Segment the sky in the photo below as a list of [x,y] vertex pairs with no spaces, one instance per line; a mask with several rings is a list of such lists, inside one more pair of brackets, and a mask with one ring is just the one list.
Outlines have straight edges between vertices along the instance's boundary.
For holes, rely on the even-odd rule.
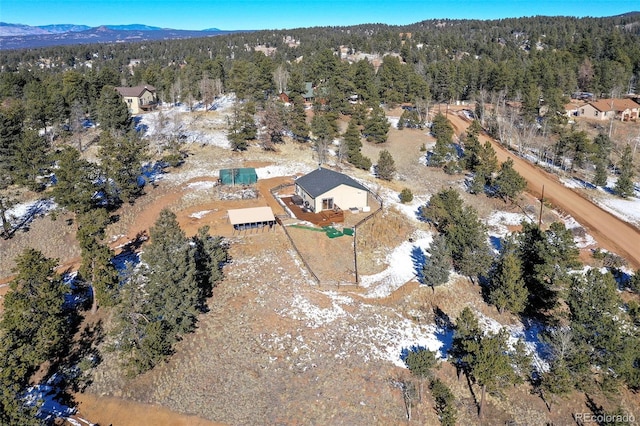
[[[285,29],[320,26],[340,26],[367,23],[382,23],[392,25],[405,25],[429,19],[493,19],[528,16],[590,16],[597,17],[617,15],[634,10],[633,2],[624,2],[617,0],[457,0],[324,0],[96,0],[0,0],[0,22],[29,25],[68,24],[78,24],[90,26],[128,24],[142,24],[166,28],[193,30],[216,28],[223,30],[242,30]],[[635,10],[640,10],[639,4]]]

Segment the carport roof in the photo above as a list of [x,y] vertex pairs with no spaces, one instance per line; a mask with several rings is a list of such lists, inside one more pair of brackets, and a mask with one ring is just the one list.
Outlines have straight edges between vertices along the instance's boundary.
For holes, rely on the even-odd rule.
[[267,206],[259,207],[239,209],[228,210],[229,221],[234,225],[275,221],[275,217],[271,208]]

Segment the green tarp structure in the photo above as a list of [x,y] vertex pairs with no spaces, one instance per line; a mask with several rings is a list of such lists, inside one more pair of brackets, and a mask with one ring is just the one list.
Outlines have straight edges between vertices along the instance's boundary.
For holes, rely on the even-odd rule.
[[354,232],[353,228],[345,228],[341,231],[331,226],[325,226],[321,228],[317,228],[308,226],[296,225],[288,225],[293,228],[304,229],[318,232],[322,232],[326,234],[331,239],[343,236],[344,235],[353,236]]
[[258,180],[256,172],[254,168],[236,168],[232,169],[221,169],[219,175],[220,182],[224,185],[246,185],[255,184]]

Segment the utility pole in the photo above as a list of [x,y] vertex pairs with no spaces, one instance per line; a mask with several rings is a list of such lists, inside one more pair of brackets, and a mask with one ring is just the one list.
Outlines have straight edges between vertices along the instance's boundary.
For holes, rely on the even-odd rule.
[[538,227],[540,230],[541,226],[542,218],[544,203],[544,184],[542,187],[542,191],[540,201],[541,204],[539,218],[538,223]]

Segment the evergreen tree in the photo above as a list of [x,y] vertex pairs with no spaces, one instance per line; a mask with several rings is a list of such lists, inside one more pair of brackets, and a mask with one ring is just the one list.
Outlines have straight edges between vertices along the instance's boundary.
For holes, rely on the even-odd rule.
[[517,350],[522,350],[522,345],[515,350],[511,348],[508,342],[509,334],[503,327],[497,334],[489,334],[481,338],[474,351],[469,352],[466,357],[467,361],[470,366],[470,374],[478,385],[480,385],[482,390],[478,413],[479,417],[483,418],[486,391],[495,392],[507,386],[522,383],[523,379],[516,369],[518,367],[526,367],[526,365],[513,365],[516,359],[526,362],[526,356]]
[[455,397],[449,388],[439,379],[431,380],[430,387],[435,403],[435,408],[440,418],[440,424],[443,426],[455,426],[456,424],[457,411],[455,407]]
[[519,174],[513,167],[513,160],[510,158],[502,164],[499,172],[494,182],[496,194],[505,201],[515,199],[526,187],[526,179]]
[[293,101],[293,108],[289,111],[291,111],[290,115],[286,121],[287,126],[293,135],[294,140],[301,142],[307,141],[309,137],[309,126],[306,121],[306,115],[303,98],[300,96]]
[[502,314],[505,309],[515,314],[519,314],[523,312],[526,306],[528,295],[527,289],[522,278],[521,261],[517,255],[515,243],[509,240],[503,243],[500,256],[494,263],[490,277],[489,294],[488,298],[490,303],[494,305]]
[[453,155],[452,139],[454,132],[453,128],[445,116],[440,113],[438,113],[434,118],[432,123],[431,132],[435,138],[436,142],[432,156],[430,160],[430,165],[438,166],[449,159],[449,157]]
[[80,276],[88,283],[92,290],[93,299],[91,312],[95,313],[99,305],[112,306],[117,302],[117,290],[119,282],[118,272],[111,260],[114,256],[113,251],[103,242],[106,226],[111,222],[106,209],[98,208],[85,213],[78,217],[78,230],[76,236],[82,251],[82,263],[79,270]]
[[446,239],[441,233],[433,239],[429,249],[430,256],[426,261],[422,269],[423,284],[431,286],[433,291],[435,291],[435,287],[444,284],[448,282],[452,264],[451,263],[451,258]]
[[477,216],[476,210],[469,206],[465,206],[454,227],[448,230],[446,234],[447,241],[451,249],[453,264],[456,271],[461,274],[471,278],[485,274],[489,267],[491,259],[489,247],[487,241],[486,229]]
[[573,384],[571,375],[565,361],[562,358],[552,362],[550,370],[543,373],[542,372],[540,388],[544,399],[550,412],[551,411],[553,402],[556,402],[556,396],[561,398],[569,394],[573,389]]
[[474,179],[471,188],[471,193],[482,193],[484,189],[485,185],[491,185],[493,177],[493,173],[497,170],[497,165],[498,163],[496,154],[490,142],[488,140],[483,146],[479,146],[474,158],[470,159],[472,163],[474,175]]
[[245,151],[248,147],[248,141],[256,139],[257,135],[257,126],[254,120],[255,109],[255,105],[251,102],[240,103],[236,102],[233,107],[232,111],[232,115],[229,122],[229,127],[227,135],[234,151]]
[[335,136],[334,130],[326,114],[320,113],[316,113],[313,118],[311,124],[311,128],[314,138],[318,163],[322,164],[326,162],[329,148]]
[[453,362],[456,366],[458,373],[458,378],[461,371],[466,374],[470,374],[469,354],[475,353],[482,337],[482,331],[479,326],[477,318],[471,309],[467,306],[460,313],[455,323],[452,345],[449,355],[453,358]]
[[404,110],[398,122],[397,127],[400,131],[405,128],[417,128],[421,127],[421,122],[417,110],[413,109],[411,110]]
[[376,106],[370,113],[367,119],[365,120],[363,132],[367,141],[378,143],[383,143],[387,141],[390,125],[385,115],[384,111],[380,106]]
[[595,170],[594,176],[591,183],[594,185],[604,187],[607,183],[607,168],[608,160],[605,158],[599,158],[595,159],[594,158]]
[[49,147],[45,139],[34,130],[29,130],[24,131],[20,142],[15,145],[13,158],[14,166],[13,172],[16,182],[24,185],[33,190],[42,190],[43,184],[37,179],[46,173],[50,166],[49,161]]
[[557,143],[556,148],[557,155],[560,157],[568,154],[572,154],[572,159],[570,171],[574,170],[575,166],[581,167],[584,163],[586,155],[590,148],[588,136],[585,131],[574,132],[576,131],[571,131],[563,135],[562,135]]
[[149,297],[149,313],[153,319],[161,319],[166,322],[172,335],[176,337],[192,330],[200,301],[199,300],[200,291],[196,277],[197,271],[195,260],[195,248],[191,245],[177,222],[175,214],[164,208],[155,224],[150,230],[151,243],[144,251],[141,259],[145,265],[143,272],[147,282],[145,287]]
[[8,238],[11,233],[11,224],[8,219],[6,212],[11,208],[14,203],[13,198],[8,194],[7,190],[13,182],[13,174],[15,167],[15,151],[22,138],[23,130],[23,124],[25,117],[25,111],[22,103],[15,100],[6,100],[0,103],[0,220],[2,223],[2,235]]
[[470,132],[469,127],[463,141],[464,151],[462,159],[461,158],[462,166],[469,171],[475,172],[477,167],[481,164],[480,156],[481,154],[482,146],[479,141],[476,133]]
[[222,277],[220,269],[223,262],[227,261],[227,252],[220,239],[208,237],[208,228],[200,229],[196,237],[189,239],[180,228],[174,213],[164,208],[150,232],[151,244],[143,251],[140,271],[131,274],[121,291],[121,303],[117,313],[118,321],[117,333],[119,337],[120,347],[130,371],[135,374],[148,370],[171,354],[173,345],[185,334],[193,330],[196,320],[197,314],[205,309],[205,298],[209,296],[214,285]]
[[368,170],[371,168],[371,161],[368,157],[364,157],[361,152],[362,145],[360,133],[356,121],[353,117],[349,122],[348,126],[343,136],[343,142],[346,146],[347,152],[347,160],[352,164],[358,168]]
[[609,163],[609,157],[611,149],[611,142],[608,136],[604,133],[600,133],[595,137],[592,145],[594,148],[592,156],[592,161],[595,166],[595,174],[593,178],[592,183],[597,186],[606,186],[607,182],[607,170]]
[[127,132],[131,126],[131,118],[127,106],[113,86],[103,86],[97,105],[98,120],[102,128],[114,131]]
[[140,180],[142,164],[147,158],[147,154],[148,142],[139,137],[137,133],[131,132],[123,136],[115,136],[108,130],[101,133],[99,142],[100,146],[98,155],[101,161],[101,166],[105,173],[107,180],[111,180],[115,185],[115,187],[111,185],[107,186],[112,199],[117,199],[131,203],[143,193],[143,186]]
[[201,311],[205,311],[205,299],[211,297],[213,289],[216,285],[223,277],[222,266],[228,262],[229,258],[227,245],[223,241],[221,237],[214,237],[209,235],[209,227],[205,226],[198,229],[197,233],[191,240],[195,250],[196,277],[200,291],[198,298],[199,302],[198,306]]
[[634,178],[633,158],[630,145],[626,145],[623,151],[619,166],[619,175],[614,188],[615,193],[622,198],[626,198],[632,196],[634,192],[633,176]]
[[266,105],[261,122],[265,129],[262,134],[262,145],[265,150],[275,150],[275,145],[278,144],[284,143],[284,134],[285,130],[283,105],[281,102],[271,101]]
[[453,189],[445,189],[432,196],[428,205],[421,208],[421,216],[426,220],[433,223],[438,231],[444,235],[451,253],[454,269],[458,272],[471,278],[486,273],[490,264],[490,254],[486,236],[486,229],[477,216],[477,212],[471,207],[464,205],[457,191]]
[[379,154],[378,162],[376,166],[377,176],[381,179],[391,181],[396,171],[395,161],[391,155],[388,150],[382,150]]
[[61,356],[69,335],[68,314],[64,307],[64,296],[66,289],[59,275],[54,272],[58,261],[46,258],[39,250],[25,249],[21,255],[17,257],[15,270],[16,276],[9,284],[10,289],[3,301],[4,310],[0,324],[0,334],[2,338],[0,349],[0,412],[1,424],[33,424],[33,420],[22,421],[28,418],[18,398],[28,385],[31,375],[47,360],[55,361]]
[[584,277],[574,276],[567,300],[570,311],[571,327],[578,341],[584,342],[587,346],[591,364],[600,369],[603,383],[610,382],[615,384],[620,378],[627,380],[630,386],[639,387],[637,368],[640,361],[640,352],[637,348],[638,337],[636,333],[623,324],[619,317],[622,303],[618,294],[615,280],[609,272],[604,274],[591,268]]
[[355,92],[358,96],[358,99],[374,105],[379,103],[379,97],[375,81],[375,70],[372,64],[367,59],[361,59],[352,65],[353,71],[353,75],[352,80],[355,87]]
[[422,399],[424,379],[432,376],[432,369],[437,365],[436,353],[424,348],[416,348],[409,351],[406,358],[404,360],[406,365],[413,375],[419,378],[420,386],[420,391],[419,398]]
[[559,293],[567,281],[569,271],[579,265],[578,258],[579,252],[575,245],[571,232],[565,228],[564,224],[557,222],[553,223],[548,230],[542,231],[535,224],[523,222],[522,230],[517,237],[518,247],[518,255],[522,263],[523,278],[529,292],[528,308],[535,312],[553,309],[557,303]]
[[101,173],[96,165],[80,158],[80,153],[75,149],[70,147],[66,147],[57,154],[57,163],[58,167],[55,172],[55,177],[56,181],[52,193],[57,203],[75,213],[83,213],[88,211],[97,206],[98,200],[95,195],[100,192],[102,184],[100,184]]

